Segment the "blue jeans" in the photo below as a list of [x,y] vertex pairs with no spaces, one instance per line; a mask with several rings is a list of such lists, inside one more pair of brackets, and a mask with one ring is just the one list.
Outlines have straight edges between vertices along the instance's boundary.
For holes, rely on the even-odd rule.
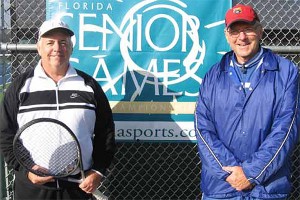
[[[226,200],[265,200],[263,199],[250,197],[246,197],[238,196],[240,197],[236,197],[226,198]],[[203,193],[202,200],[221,200],[223,199],[214,198],[206,197]],[[286,200],[286,198],[282,198],[284,199],[275,199],[278,200]]]

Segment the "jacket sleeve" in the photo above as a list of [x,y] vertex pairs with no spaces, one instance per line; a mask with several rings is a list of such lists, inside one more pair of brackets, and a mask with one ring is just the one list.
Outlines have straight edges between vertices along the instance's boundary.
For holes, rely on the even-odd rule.
[[274,111],[275,115],[272,126],[271,131],[264,142],[260,146],[258,150],[247,160],[242,163],[242,167],[246,175],[251,182],[255,182],[257,184],[261,184],[265,182],[283,166],[289,158],[297,141],[298,136],[299,118],[299,76],[298,71],[296,66],[290,63],[290,66],[286,65],[283,66],[290,69],[288,77],[284,77],[285,82],[284,85],[284,91],[282,97],[276,97],[280,99],[278,111]]
[[0,149],[5,161],[7,164],[15,169],[17,169],[19,166],[18,162],[17,162],[13,153],[13,140],[18,128],[17,120],[18,104],[18,93],[16,85],[17,80],[15,83],[11,83],[6,92],[0,106],[0,121],[1,119],[0,126]]
[[202,162],[202,166],[211,171],[212,174],[219,179],[224,180],[229,176],[229,173],[221,169],[224,166],[235,166],[239,165],[235,158],[233,154],[222,142],[219,138],[215,126],[213,118],[214,113],[212,113],[210,104],[212,96],[214,84],[214,78],[210,75],[218,72],[209,73],[208,71],[201,85],[199,92],[199,96],[196,107],[195,114],[195,128],[198,147],[199,155]]
[[96,99],[96,119],[94,132],[93,155],[93,164],[92,168],[99,171],[103,174],[105,173],[107,168],[111,165],[115,152],[116,148],[115,139],[115,129],[112,112],[109,102],[107,98],[100,85],[95,81],[93,81],[94,94]]

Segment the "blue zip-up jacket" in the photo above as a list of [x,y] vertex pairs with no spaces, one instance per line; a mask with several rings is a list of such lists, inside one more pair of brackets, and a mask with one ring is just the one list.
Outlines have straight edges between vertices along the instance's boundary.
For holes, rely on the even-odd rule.
[[[299,94],[299,80],[298,67],[290,61],[273,53],[267,49],[263,49],[263,62],[258,69],[260,71],[253,74],[250,91],[245,93],[241,85],[233,80],[229,71],[231,58],[233,55],[233,51],[226,53],[219,63],[215,64],[205,76],[199,91],[199,96],[195,112],[195,127],[199,153],[202,165],[201,178],[201,189],[206,196],[217,198],[226,198],[238,196],[248,196],[266,199],[273,199],[287,197],[291,190],[291,184],[290,180],[291,172],[290,156],[297,141],[298,136],[299,118],[298,104]],[[252,190],[237,192],[225,179],[230,175],[222,170],[222,166],[241,166],[248,180],[256,186]]]

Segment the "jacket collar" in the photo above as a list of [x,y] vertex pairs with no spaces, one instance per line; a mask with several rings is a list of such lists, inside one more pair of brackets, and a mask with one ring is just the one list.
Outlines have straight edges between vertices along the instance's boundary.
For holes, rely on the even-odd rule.
[[[278,63],[274,54],[271,50],[264,48],[260,47],[263,49],[263,53],[262,56],[264,61],[261,66],[261,68],[262,70],[275,71],[279,69],[278,64]],[[234,52],[233,51],[229,51],[231,52],[226,53],[222,58],[220,62],[220,66],[222,71],[228,71],[228,69],[230,66],[230,64],[232,56],[234,56]]]
[[[45,72],[42,66],[41,65],[41,60],[40,60],[37,65],[35,69],[34,70],[34,75],[37,76],[45,78],[49,78],[48,77]],[[65,76],[63,77],[66,78],[76,76],[77,76],[77,73],[75,69],[70,65],[69,66],[69,67],[67,71]]]

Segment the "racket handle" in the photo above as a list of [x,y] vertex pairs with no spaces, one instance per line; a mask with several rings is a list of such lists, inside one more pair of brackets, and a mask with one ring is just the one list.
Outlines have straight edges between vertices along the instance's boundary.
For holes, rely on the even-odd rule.
[[[106,196],[98,190],[97,189],[93,192],[93,196],[98,200],[108,200],[108,197]],[[79,179],[69,178],[61,178],[59,179],[64,180],[77,183],[81,183],[82,181],[82,179],[78,180]]]
[[108,200],[108,197],[106,196],[98,190],[97,189],[93,192],[93,196],[98,200]]
[[58,178],[61,180],[72,182],[81,184],[80,183],[82,182],[82,179],[78,179],[67,177],[69,178]]

